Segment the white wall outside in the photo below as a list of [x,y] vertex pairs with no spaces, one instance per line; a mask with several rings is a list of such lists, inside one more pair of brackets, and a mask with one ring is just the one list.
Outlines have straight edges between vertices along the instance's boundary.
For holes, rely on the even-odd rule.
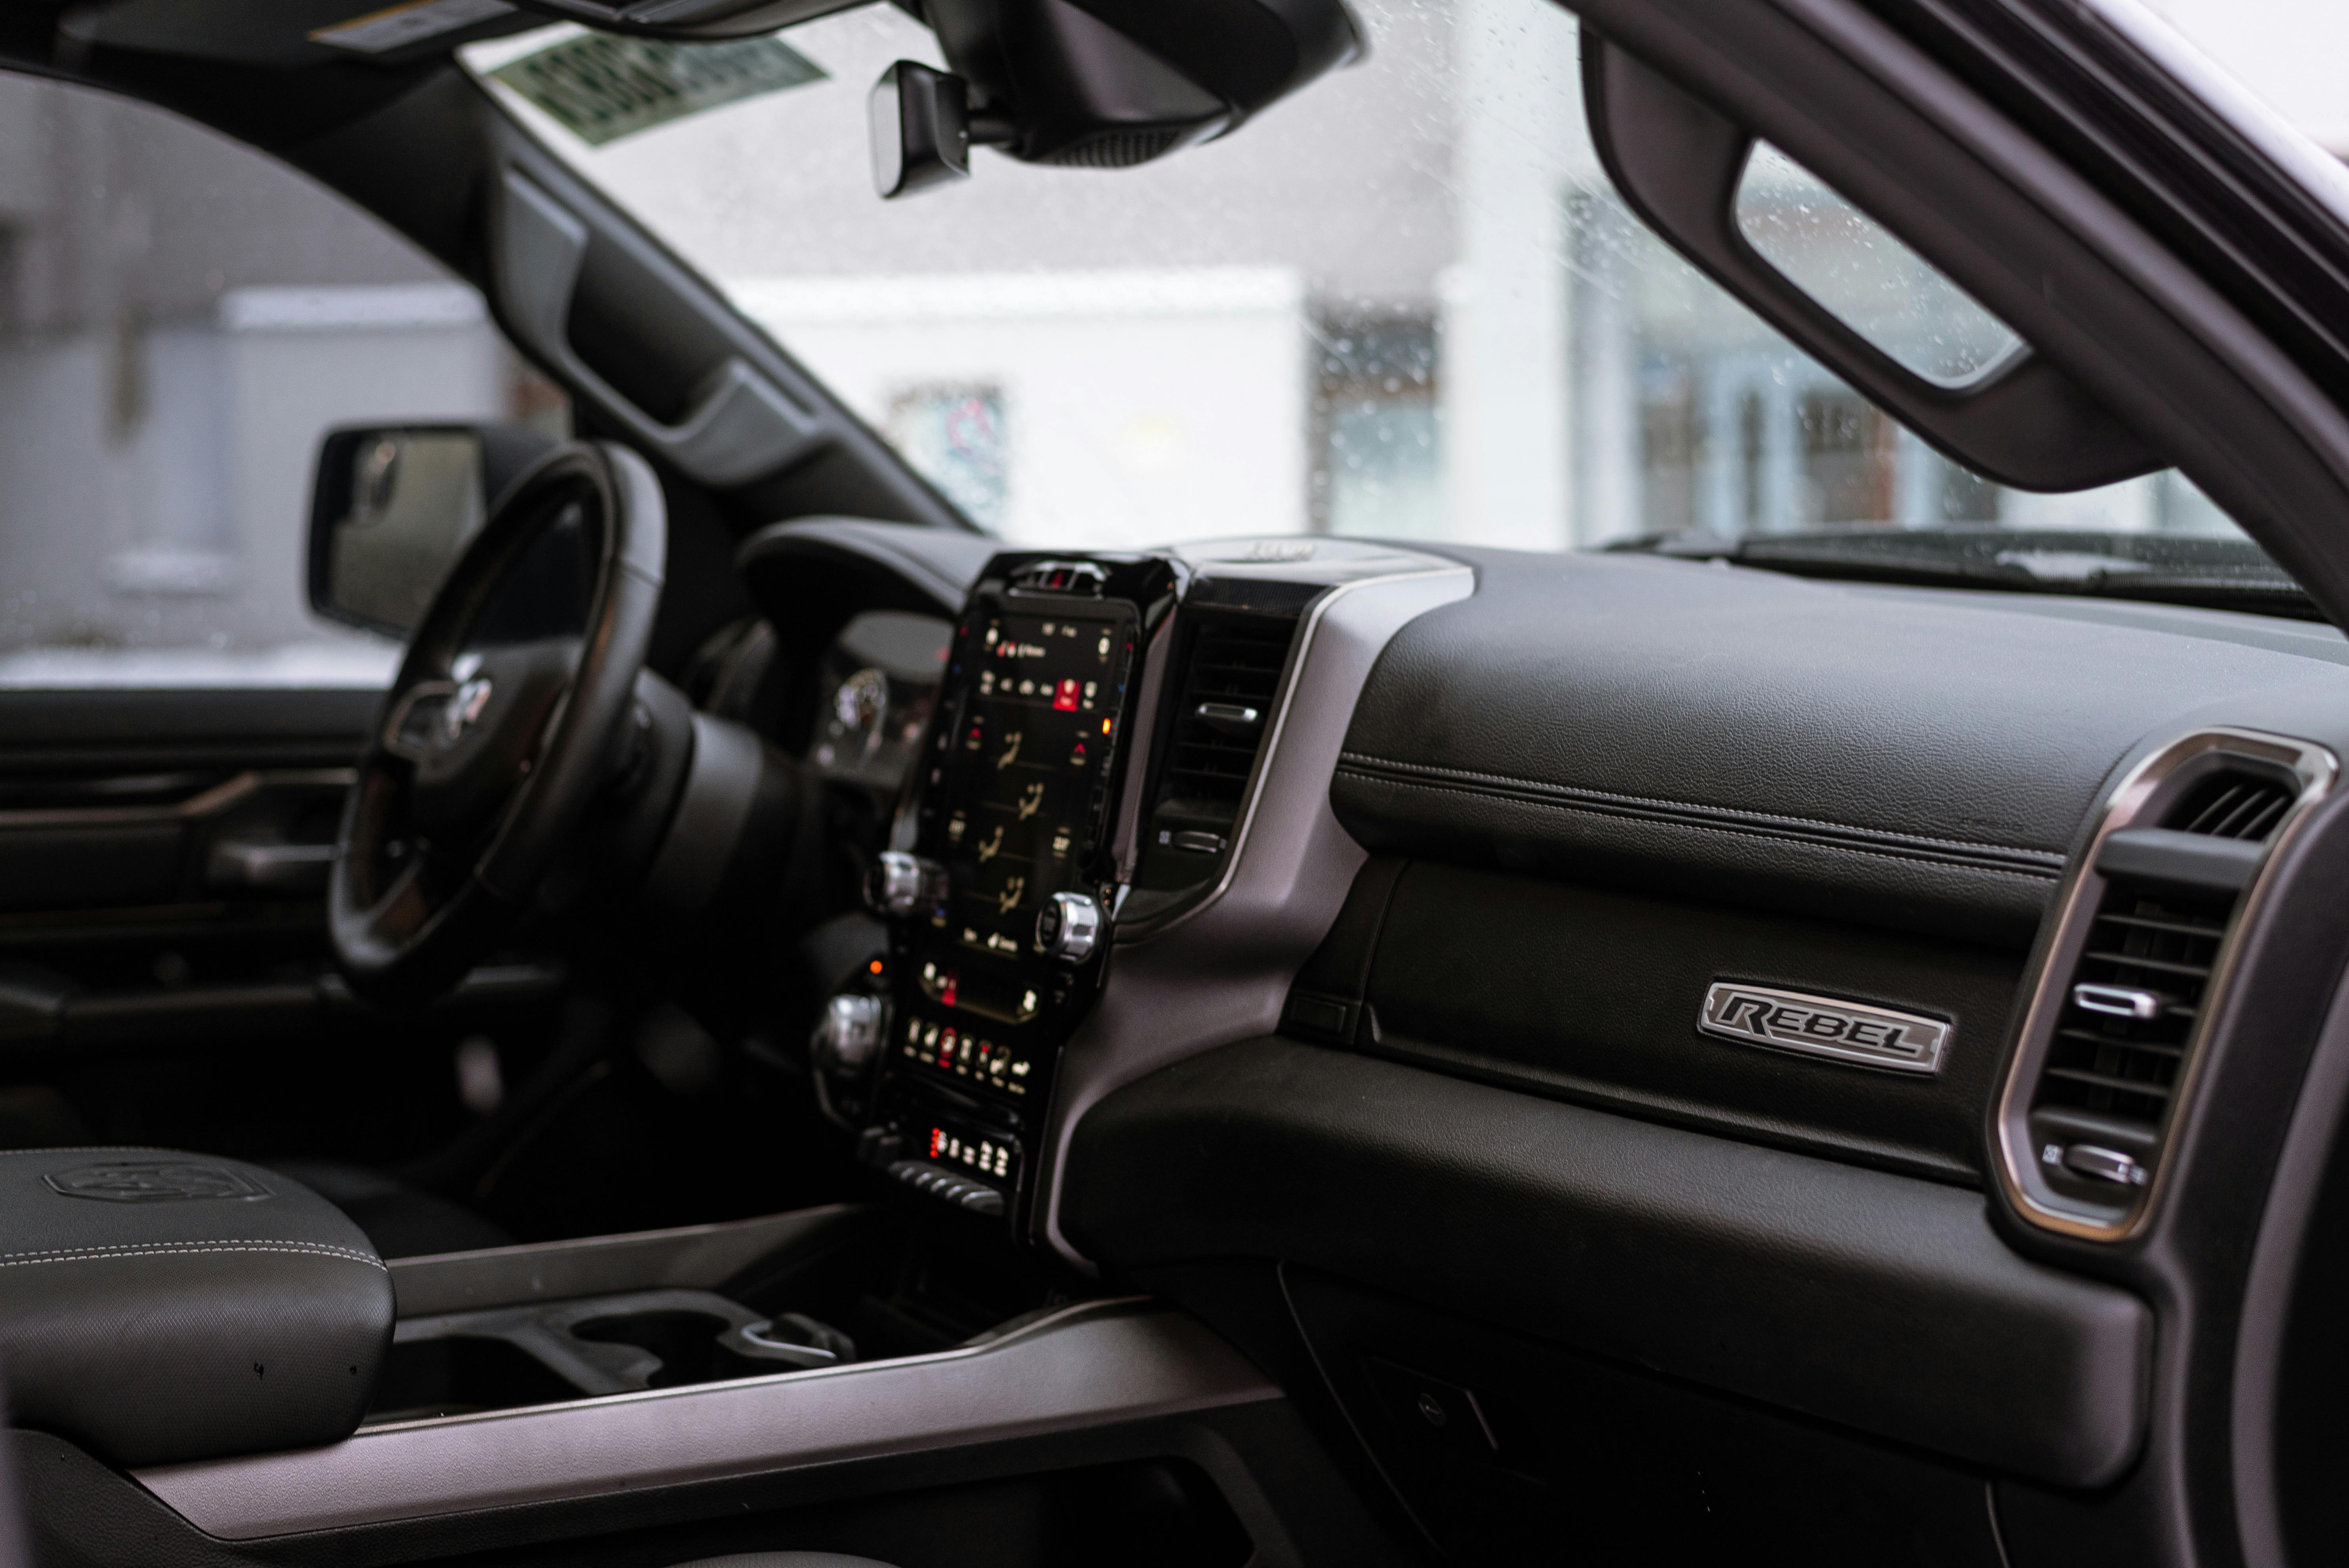
[[254,647],[347,634],[308,613],[303,573],[314,459],[324,432],[344,423],[499,418],[507,403],[508,361],[477,294],[460,284],[229,290],[211,320],[164,324],[135,334],[81,330],[0,345],[0,613],[1,645]]
[[1000,391],[1008,465],[999,531],[1012,542],[1125,547],[1228,535],[1302,531],[1306,521],[1309,416],[1305,289],[1300,275],[1284,268],[1205,267],[1189,269],[736,280],[730,294],[874,428],[886,429],[903,397],[928,387],[973,387]]

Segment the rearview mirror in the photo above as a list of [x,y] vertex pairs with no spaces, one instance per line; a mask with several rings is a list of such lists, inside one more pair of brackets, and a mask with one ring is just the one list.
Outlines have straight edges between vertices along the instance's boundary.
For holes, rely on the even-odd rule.
[[1362,34],[1342,0],[1195,0],[1174,5],[1154,0],[899,0],[936,34],[953,74],[944,76],[905,61],[890,67],[874,89],[872,122],[876,183],[885,198],[949,181],[965,174],[968,143],[991,144],[1021,161],[1093,169],[1127,168],[1229,132],[1266,107],[1363,54]]
[[328,432],[322,444],[314,486],[308,554],[308,593],[313,610],[327,618],[403,639],[413,627],[458,553],[481,525],[504,485],[555,443],[538,430],[512,426],[419,425],[347,428]]

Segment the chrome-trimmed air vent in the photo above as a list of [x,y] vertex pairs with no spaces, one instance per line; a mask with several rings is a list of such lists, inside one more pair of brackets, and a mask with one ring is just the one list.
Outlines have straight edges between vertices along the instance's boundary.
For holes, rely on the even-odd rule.
[[1200,613],[1188,652],[1165,769],[1162,776],[1159,804],[1177,799],[1221,807],[1227,823],[1236,815],[1265,734],[1296,624],[1294,618]]
[[1120,917],[1129,926],[1155,918],[1213,883],[1228,864],[1240,834],[1250,788],[1268,738],[1277,727],[1280,684],[1299,624],[1296,615],[1203,605],[1185,611],[1168,680],[1177,694],[1165,713],[1164,742],[1143,799],[1131,899]]
[[2211,728],[2185,736],[2138,765],[2112,793],[2095,833],[2063,884],[2044,966],[2036,979],[2000,1099],[1996,1125],[2001,1181],[2022,1215],[2043,1228],[2087,1240],[2117,1241],[2138,1230],[2160,1192],[2168,1134],[2193,1089],[2203,1038],[2233,966],[2236,932],[2263,892],[2272,854],[2337,780],[2338,760],[2322,746],[2246,731]]

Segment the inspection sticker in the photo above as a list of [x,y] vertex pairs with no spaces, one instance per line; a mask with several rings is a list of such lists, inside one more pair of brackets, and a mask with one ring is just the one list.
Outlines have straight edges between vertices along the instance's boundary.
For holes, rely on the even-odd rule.
[[598,146],[651,128],[743,99],[823,79],[826,72],[781,40],[771,36],[730,42],[695,44],[583,32],[491,70],[492,77],[519,94],[589,145]]

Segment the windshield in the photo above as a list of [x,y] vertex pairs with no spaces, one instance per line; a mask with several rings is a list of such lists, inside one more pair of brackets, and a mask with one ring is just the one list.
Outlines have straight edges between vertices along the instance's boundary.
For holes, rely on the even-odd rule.
[[[871,5],[710,55],[551,28],[469,48],[467,61],[519,119],[719,284],[978,523],[1020,543],[1113,548],[1235,534],[1322,532],[1556,549],[1695,534],[1730,539],[1834,531],[2018,531],[2115,534],[2240,537],[2223,515],[2174,471],[2072,495],[2033,495],[1989,483],[1933,450],[1691,268],[1629,213],[1600,170],[1583,119],[1575,18],[1545,0],[1361,0],[1369,56],[1218,141],[1123,171],[1027,166],[979,149],[968,181],[885,203],[873,193],[865,94],[893,60],[942,64],[931,35],[892,5]],[[1738,221],[1755,246],[1896,358],[1951,382],[1991,372],[2015,344],[2005,326],[1782,153],[1760,146],[1738,191]]]

